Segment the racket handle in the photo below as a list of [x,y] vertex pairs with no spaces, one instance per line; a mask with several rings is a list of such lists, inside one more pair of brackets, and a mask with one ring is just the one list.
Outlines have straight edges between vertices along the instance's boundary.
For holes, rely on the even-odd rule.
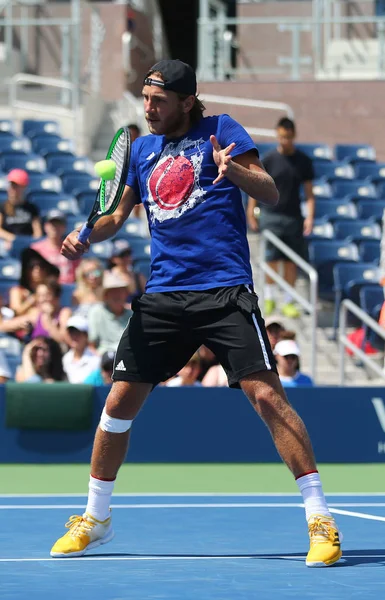
[[92,231],[93,227],[89,227],[87,223],[84,223],[80,231],[78,236],[78,240],[83,244],[85,244],[87,241]]

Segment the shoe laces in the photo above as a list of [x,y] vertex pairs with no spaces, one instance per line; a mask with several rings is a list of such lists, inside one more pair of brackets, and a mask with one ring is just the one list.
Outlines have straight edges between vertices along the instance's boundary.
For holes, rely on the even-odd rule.
[[71,537],[75,538],[83,534],[89,534],[92,529],[96,524],[87,520],[82,516],[76,515],[72,515],[69,519],[65,526],[65,527],[69,529],[69,533]]
[[309,533],[311,541],[315,544],[320,543],[325,543],[325,541],[334,541],[336,528],[332,526],[332,522],[326,520],[322,517],[317,517],[309,523]]

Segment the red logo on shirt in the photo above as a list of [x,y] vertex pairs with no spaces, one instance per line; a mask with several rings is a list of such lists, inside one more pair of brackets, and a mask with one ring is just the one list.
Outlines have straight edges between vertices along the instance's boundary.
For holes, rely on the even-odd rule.
[[172,210],[184,204],[189,197],[194,187],[194,180],[195,178],[193,164],[184,156],[169,156],[160,164],[155,169],[151,175],[148,184],[152,197],[158,206],[165,210]]

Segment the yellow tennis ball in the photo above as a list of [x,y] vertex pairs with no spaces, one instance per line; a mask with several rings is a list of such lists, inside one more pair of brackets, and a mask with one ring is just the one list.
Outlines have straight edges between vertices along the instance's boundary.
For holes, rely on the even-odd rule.
[[107,160],[103,160],[98,162],[94,165],[94,169],[97,175],[104,180],[110,180],[114,179],[116,172],[116,164],[113,160],[109,159]]

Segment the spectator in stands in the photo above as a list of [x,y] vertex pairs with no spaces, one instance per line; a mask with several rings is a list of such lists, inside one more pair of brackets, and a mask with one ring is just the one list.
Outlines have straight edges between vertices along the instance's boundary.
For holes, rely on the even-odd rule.
[[300,350],[294,338],[296,333],[292,332],[286,332],[282,334],[281,339],[276,345],[274,350],[279,376],[283,387],[313,386],[313,382],[311,378],[300,371],[300,364],[299,360],[300,354]]
[[27,383],[51,383],[65,380],[65,376],[62,363],[62,353],[59,344],[53,339],[42,336],[38,336],[26,345],[23,351],[22,362],[18,368],[16,374],[16,381]]
[[76,288],[73,295],[73,303],[76,308],[73,312],[77,315],[82,315],[87,318],[90,308],[95,304],[103,301],[103,276],[104,268],[101,262],[96,258],[91,257],[82,259],[76,271]]
[[17,316],[26,314],[30,309],[36,306],[36,290],[37,286],[47,280],[47,278],[58,280],[60,273],[58,268],[45,259],[37,252],[29,247],[22,251],[21,260],[21,275],[19,285],[14,286],[10,289],[9,296],[9,307],[13,310],[15,315]]
[[32,244],[32,248],[38,252],[47,260],[59,268],[60,272],[59,283],[74,283],[76,270],[79,264],[80,260],[70,261],[61,254],[61,247],[66,231],[66,217],[64,213],[57,209],[51,209],[46,216],[44,226],[44,230],[46,237],[40,241]]
[[116,352],[111,350],[104,353],[101,358],[100,368],[95,370],[85,379],[84,384],[90,384],[95,386],[106,385],[112,385],[112,378],[113,368]]
[[[296,133],[295,123],[290,119],[282,117],[277,124],[278,147],[266,155],[263,161],[265,169],[273,178],[280,194],[280,201],[276,206],[264,204],[260,205],[259,226],[260,231],[270,230],[300,256],[306,259],[308,254],[305,237],[312,232],[315,208],[315,202],[312,189],[312,181],[315,176],[311,159],[294,145]],[[288,284],[294,287],[297,275],[296,265],[292,262],[273,245],[268,243],[267,250],[267,259],[270,265],[275,271],[279,270],[280,261],[284,263],[284,277]],[[275,310],[277,297],[277,286],[269,277],[265,292],[265,301],[264,313],[267,317]],[[298,318],[300,313],[290,294],[285,293],[282,313],[289,318]],[[249,198],[248,214],[250,227],[255,229],[255,223],[253,217],[257,203],[254,199]],[[306,219],[302,216],[300,195],[301,185],[303,185],[306,201]]]
[[69,382],[74,384],[79,383],[84,383],[86,378],[100,366],[100,357],[93,352],[89,347],[88,342],[88,323],[86,319],[79,315],[74,315],[68,319],[66,327],[67,329],[67,342],[70,349],[63,357],[63,367]]
[[[106,270],[103,279],[104,302],[101,304],[97,304],[91,308],[89,315],[89,338],[91,346],[101,354],[109,350],[115,350],[132,314],[132,311],[126,307],[128,292],[127,282],[118,274]],[[119,365],[115,368],[119,369]]]
[[228,379],[225,371],[221,364],[212,365],[204,377],[201,384],[205,387],[228,387]]
[[202,344],[198,350],[200,361],[200,374],[198,378],[201,382],[210,368],[219,364],[219,362],[214,353],[206,346]]
[[143,293],[145,289],[146,279],[142,273],[135,272],[133,268],[133,262],[131,246],[127,240],[123,239],[117,239],[113,241],[113,251],[108,264],[107,267],[112,273],[116,274],[126,281],[129,290],[128,301],[129,303],[134,297]]
[[197,351],[190,359],[187,363],[179,372],[177,376],[167,381],[165,385],[168,387],[193,386],[202,386],[202,384],[199,380],[200,368],[200,361],[199,354]]
[[66,307],[61,308],[60,304],[61,290],[60,284],[54,280],[47,280],[44,284],[39,284],[36,290],[36,307],[32,309],[27,315],[33,327],[31,335],[32,339],[43,336],[49,337],[59,343],[66,343],[67,340],[66,331],[67,322],[72,312],[70,308]]
[[43,234],[38,208],[34,204],[30,203],[25,200],[25,195],[29,182],[29,177],[27,172],[21,169],[14,169],[9,172],[7,178],[9,183],[8,196],[7,200],[0,208],[0,237],[11,245],[16,236],[21,235],[33,236],[35,238],[40,238]]
[[266,318],[265,322],[265,326],[268,337],[272,350],[273,350],[278,342],[281,338],[285,328],[280,319],[273,316]]
[[138,125],[134,123],[132,123],[127,126],[129,130],[131,138],[131,142],[133,142],[141,136],[141,131]]

